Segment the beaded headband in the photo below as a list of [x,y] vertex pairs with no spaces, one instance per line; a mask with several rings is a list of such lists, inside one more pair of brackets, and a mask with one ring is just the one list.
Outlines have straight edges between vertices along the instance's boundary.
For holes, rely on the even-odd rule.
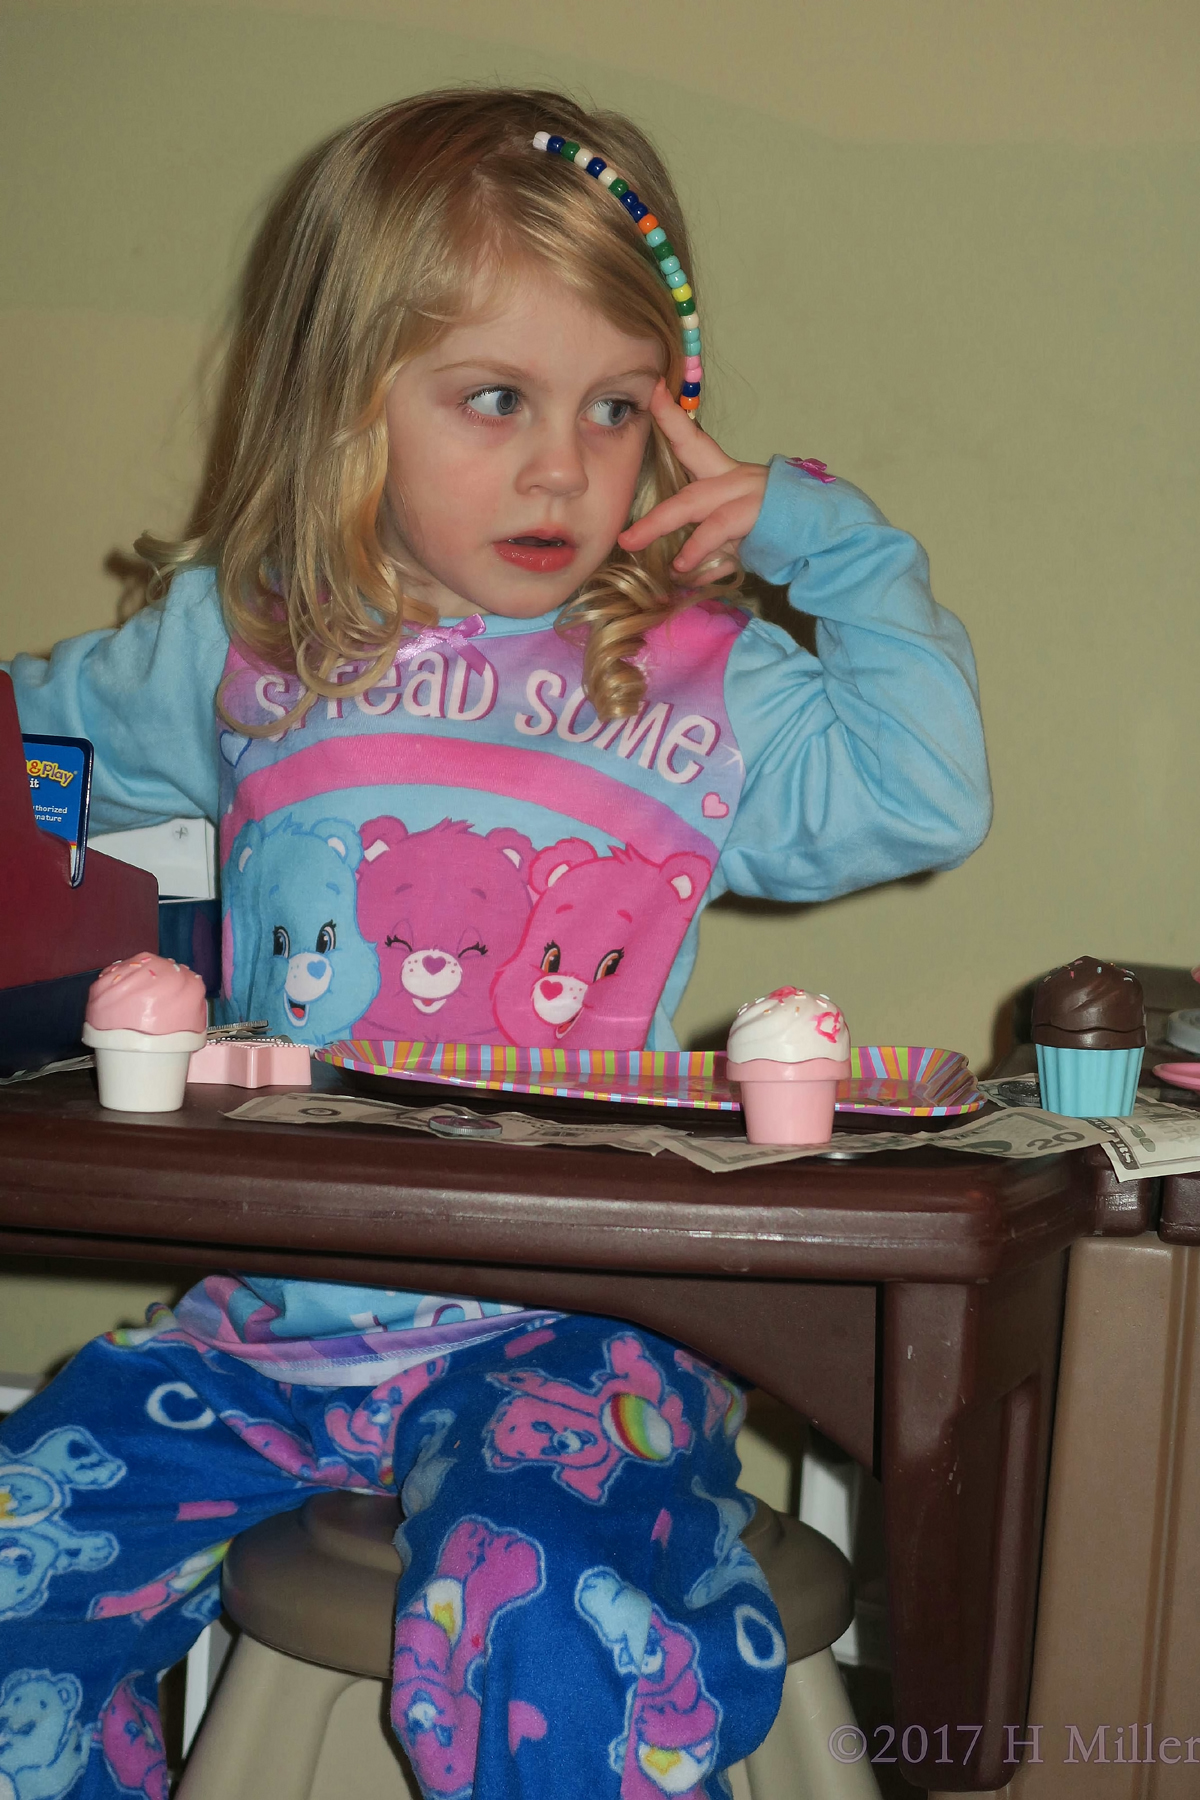
[[564,137],[542,131],[533,138],[533,148],[558,156],[583,170],[616,197],[643,234],[645,244],[657,261],[659,272],[672,295],[680,321],[685,362],[679,406],[693,416],[698,410],[703,376],[699,319],[690,282],[663,228],[648,207],[621,177],[597,154]]

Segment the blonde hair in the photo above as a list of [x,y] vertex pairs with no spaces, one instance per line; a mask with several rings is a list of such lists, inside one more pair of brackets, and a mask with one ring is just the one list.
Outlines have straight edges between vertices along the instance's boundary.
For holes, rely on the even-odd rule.
[[[258,661],[296,673],[305,693],[286,722],[300,719],[318,696],[353,695],[381,680],[410,630],[435,622],[432,608],[404,591],[414,571],[385,549],[380,532],[388,454],[385,402],[396,371],[464,316],[475,276],[525,262],[550,270],[624,333],[659,341],[667,384],[678,395],[684,357],[675,306],[628,215],[597,182],[532,148],[535,131],[551,129],[594,147],[651,203],[689,272],[694,267],[679,204],[665,168],[642,132],[617,113],[587,113],[559,93],[486,89],[429,93],[383,108],[339,132],[305,159],[273,204],[249,260],[204,481],[189,535],[181,541],[139,540],[138,549],[156,568],[160,589],[186,564],[214,564],[230,635]],[[647,632],[676,609],[731,585],[672,590],[670,562],[683,537],[677,534],[634,556],[617,547],[562,611],[558,629],[584,641],[584,689],[602,718],[634,714],[644,699],[645,679],[636,659]],[[651,433],[632,511],[636,518],[684,485],[687,477],[657,428]],[[347,664],[360,666],[353,680],[337,683]]]

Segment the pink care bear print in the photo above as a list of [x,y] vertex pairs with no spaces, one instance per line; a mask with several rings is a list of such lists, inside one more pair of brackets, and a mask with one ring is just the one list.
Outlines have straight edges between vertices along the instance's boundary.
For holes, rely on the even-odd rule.
[[413,833],[397,818],[384,816],[367,821],[360,830],[364,853],[357,870],[357,924],[378,955],[381,987],[352,1034],[358,1039],[512,1044],[539,1047],[638,1049],[644,1044],[666,976],[711,875],[710,865],[699,854],[678,851],[659,864],[631,847],[600,853],[586,840],[567,837],[537,852],[526,835],[505,827],[481,834],[465,822],[449,820]]
[[567,839],[536,855],[530,877],[536,898],[515,957],[497,974],[491,993],[496,1019],[505,1039],[520,1046],[637,1049],[644,1045],[654,1010],[672,963],[712,873],[702,855],[679,851],[657,864],[630,847],[601,857],[586,840]]
[[360,1039],[484,1043],[497,1039],[489,989],[496,971],[518,948],[532,903],[528,877],[534,851],[527,836],[502,827],[481,835],[464,822],[447,819],[429,829],[410,833],[400,819],[384,816],[367,821],[362,828],[363,857],[357,871],[359,930],[376,947],[380,968],[380,990],[352,1034]]
[[490,1471],[502,1472],[531,1467],[551,1468],[555,1482],[588,1502],[602,1503],[616,1474],[627,1459],[665,1464],[693,1441],[680,1397],[668,1387],[659,1369],[632,1334],[611,1338],[605,1346],[606,1368],[595,1375],[587,1388],[546,1376],[536,1368],[488,1375],[487,1380],[507,1393],[486,1427],[483,1456]]
[[[452,1529],[443,1544],[434,1576],[396,1619],[391,1718],[425,1793],[449,1800],[469,1795],[475,1771],[481,1720],[476,1674],[487,1662],[494,1626],[508,1610],[539,1595],[546,1584],[541,1546],[521,1533],[500,1531],[486,1519],[469,1516]],[[541,1738],[548,1726],[538,1709],[517,1699],[509,1703],[509,1739],[512,1752],[520,1736]]]

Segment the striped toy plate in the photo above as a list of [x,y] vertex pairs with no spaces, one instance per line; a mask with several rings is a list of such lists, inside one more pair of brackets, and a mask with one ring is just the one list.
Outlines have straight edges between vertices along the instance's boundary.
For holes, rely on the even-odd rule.
[[[316,1058],[355,1072],[497,1092],[711,1110],[740,1111],[736,1087],[726,1079],[724,1052],[577,1051],[447,1043],[341,1040],[314,1052]],[[851,1078],[839,1084],[838,1111],[932,1117],[974,1112],[986,1103],[964,1056],[955,1051],[921,1046],[859,1046],[851,1049]]]

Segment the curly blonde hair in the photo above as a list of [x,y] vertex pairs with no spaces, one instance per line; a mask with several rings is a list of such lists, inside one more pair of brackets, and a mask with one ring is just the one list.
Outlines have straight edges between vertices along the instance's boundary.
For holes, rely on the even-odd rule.
[[[202,489],[188,535],[177,542],[141,537],[137,550],[154,566],[159,592],[184,565],[215,564],[228,630],[255,660],[296,673],[305,692],[287,720],[241,730],[277,731],[300,719],[318,697],[360,694],[386,675],[405,636],[435,621],[431,607],[405,591],[416,570],[385,548],[381,531],[389,448],[384,404],[397,371],[463,318],[476,273],[525,261],[552,272],[626,334],[659,341],[667,384],[677,396],[684,362],[673,302],[627,213],[594,180],[531,147],[535,131],[551,128],[594,147],[648,199],[689,271],[694,267],[679,203],[663,164],[644,135],[620,114],[587,111],[554,92],[464,89],[425,94],[383,108],[334,135],[306,158],[278,195],[261,229],[247,267]],[[645,678],[636,660],[648,631],[680,607],[731,585],[673,588],[670,564],[682,533],[633,556],[617,547],[560,612],[558,630],[584,643],[584,687],[598,715],[607,719],[634,714],[644,700]],[[656,428],[650,435],[632,510],[634,519],[683,486],[687,476]]]

